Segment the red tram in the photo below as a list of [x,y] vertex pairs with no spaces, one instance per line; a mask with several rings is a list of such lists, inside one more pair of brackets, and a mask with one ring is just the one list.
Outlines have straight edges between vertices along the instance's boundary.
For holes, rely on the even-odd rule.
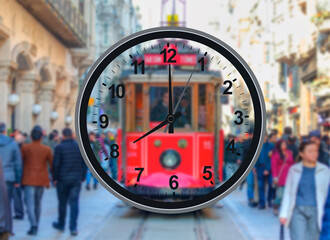
[[[216,184],[222,181],[223,157],[223,132],[221,128],[221,114],[220,93],[221,77],[220,72],[212,71],[203,72],[195,71],[187,88],[182,107],[186,110],[186,117],[183,122],[177,124],[175,134],[165,134],[163,128],[147,137],[142,141],[136,143],[132,142],[160,122],[157,116],[157,105],[166,95],[168,83],[168,73],[167,66],[163,66],[159,57],[159,48],[153,51],[151,50],[143,56],[146,66],[152,69],[153,74],[143,75],[136,75],[131,72],[123,72],[121,80],[125,85],[127,97],[122,107],[124,113],[121,122],[121,127],[118,131],[118,140],[122,153],[118,159],[118,179],[122,179],[123,185],[138,195],[140,190],[134,188],[136,176],[136,167],[143,165],[144,169],[139,181],[139,185],[152,190],[157,189],[157,191],[150,191],[150,195],[156,192],[155,198],[167,196],[168,181],[174,170],[180,181],[181,197],[190,197],[212,191]],[[174,106],[178,100],[174,98],[180,95],[199,58],[199,52],[192,53],[189,49],[177,48],[178,54],[178,59],[173,71],[173,85]],[[203,182],[203,177],[207,171],[212,171],[212,179]],[[182,46],[182,42],[172,42],[170,47]],[[140,192],[145,195],[147,191]],[[161,45],[166,47],[166,43]]]

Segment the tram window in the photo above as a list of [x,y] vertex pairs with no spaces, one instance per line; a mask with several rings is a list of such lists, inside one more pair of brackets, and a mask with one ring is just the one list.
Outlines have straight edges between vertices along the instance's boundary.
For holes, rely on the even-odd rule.
[[200,84],[198,90],[199,101],[198,108],[198,125],[199,131],[205,131],[206,129],[206,85],[204,84]]
[[[164,121],[168,113],[168,87],[150,87],[150,122],[159,122]],[[178,105],[177,111],[180,111],[182,115],[178,118],[174,124],[174,127],[190,129],[191,127],[191,87],[187,87],[184,95],[180,102],[179,107]],[[173,87],[173,112],[176,105],[184,88],[185,87]]]
[[136,98],[135,105],[135,123],[136,131],[142,131],[143,127],[143,114],[142,89],[142,84],[136,84],[135,87],[135,100]]

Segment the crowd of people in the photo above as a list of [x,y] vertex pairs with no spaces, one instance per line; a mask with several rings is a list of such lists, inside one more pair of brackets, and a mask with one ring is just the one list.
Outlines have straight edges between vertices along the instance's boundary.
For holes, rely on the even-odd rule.
[[[309,135],[298,138],[292,134],[292,128],[286,127],[281,137],[276,129],[271,130],[266,136],[258,159],[253,169],[246,178],[248,205],[253,208],[257,207],[261,210],[268,208],[272,208],[275,216],[279,216],[280,225],[289,227],[291,239],[308,240],[330,240],[330,156],[329,152],[330,146],[330,141],[328,135],[321,136],[321,132],[317,130],[310,131]],[[247,138],[236,137],[232,135],[227,136],[226,143],[227,145],[232,138],[236,140],[236,149],[242,148],[243,152],[240,157],[226,150],[225,157],[224,173],[227,179],[235,172],[248,152],[253,136],[253,129],[250,130]]]
[[[8,239],[13,234],[13,223],[12,219],[23,220],[24,218],[25,208],[30,225],[30,229],[27,232],[28,235],[37,235],[41,213],[42,197],[45,188],[53,187],[56,188],[58,203],[58,219],[52,223],[52,226],[59,231],[63,232],[65,228],[67,206],[70,206],[69,227],[72,236],[77,236],[77,223],[79,211],[79,198],[82,183],[87,179],[86,184],[86,189],[90,190],[89,184],[91,176],[83,159],[81,154],[73,132],[70,128],[63,129],[61,136],[57,130],[54,130],[47,136],[46,132],[39,126],[34,127],[29,135],[15,129],[8,137],[6,123],[0,123],[0,239]],[[92,132],[89,135],[93,150],[95,150],[100,159],[104,159],[101,154],[108,156],[109,151],[109,147],[115,140],[115,135],[110,132],[99,135]],[[117,167],[115,159],[109,157],[109,162],[102,162],[102,165],[105,170],[109,170],[115,180],[116,179]],[[94,178],[94,188],[95,190],[98,182]]]

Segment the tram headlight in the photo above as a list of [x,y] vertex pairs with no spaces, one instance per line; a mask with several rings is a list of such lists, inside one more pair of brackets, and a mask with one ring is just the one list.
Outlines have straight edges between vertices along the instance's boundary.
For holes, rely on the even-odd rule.
[[181,163],[181,159],[180,155],[177,151],[173,150],[167,150],[163,152],[160,157],[160,162],[161,164],[164,168],[172,170],[177,168],[180,164]]

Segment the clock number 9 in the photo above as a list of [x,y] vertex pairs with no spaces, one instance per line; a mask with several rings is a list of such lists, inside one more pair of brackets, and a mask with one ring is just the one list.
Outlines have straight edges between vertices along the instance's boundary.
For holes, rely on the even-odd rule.
[[243,116],[243,112],[239,110],[238,110],[233,114],[238,115],[237,117],[239,121],[235,120],[234,123],[237,125],[241,125],[243,122],[244,121],[242,117]]
[[212,177],[212,172],[209,170],[207,169],[211,169],[211,166],[204,166],[203,174],[208,174],[208,176],[203,176],[203,179],[208,180],[210,180]]
[[109,123],[109,117],[105,114],[103,114],[99,116],[99,120],[101,124],[100,125],[101,128],[107,128]]
[[172,190],[174,190],[178,188],[179,184],[176,180],[172,180],[174,179],[178,179],[179,178],[175,175],[174,175],[170,177],[169,181],[169,185]]
[[[176,63],[176,60],[172,59],[176,56],[176,52],[177,53],[175,49],[165,49],[165,48],[159,53],[164,55],[163,58],[163,62],[166,63]],[[165,53],[170,53],[168,54],[172,53],[172,54],[167,60],[167,54]]]

